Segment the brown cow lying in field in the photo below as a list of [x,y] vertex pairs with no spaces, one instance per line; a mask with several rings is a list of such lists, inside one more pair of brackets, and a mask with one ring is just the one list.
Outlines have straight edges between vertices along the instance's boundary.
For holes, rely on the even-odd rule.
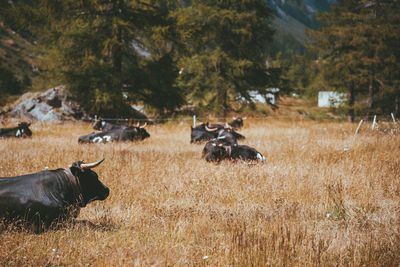
[[0,178],[0,216],[6,224],[17,222],[29,227],[36,232],[40,232],[47,228],[52,224],[57,222],[64,221],[77,217],[81,208],[95,200],[103,200],[107,198],[109,194],[109,189],[98,180],[98,175],[90,169],[99,165],[104,159],[94,163],[86,164],[81,161],[76,162],[71,165],[69,169],[61,169],[43,171],[36,173],[14,177]]

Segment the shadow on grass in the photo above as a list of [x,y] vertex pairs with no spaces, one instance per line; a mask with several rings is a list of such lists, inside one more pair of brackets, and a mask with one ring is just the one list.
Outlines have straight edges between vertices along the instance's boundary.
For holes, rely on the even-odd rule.
[[67,221],[61,222],[52,223],[48,228],[43,225],[38,226],[38,225],[22,221],[18,221],[8,222],[4,221],[0,222],[0,234],[7,233],[18,233],[37,234],[41,234],[49,231],[72,230],[79,230],[83,228],[91,230],[101,231],[105,232],[118,230],[120,228],[116,224],[109,220],[102,221],[96,224],[91,222],[87,220],[80,220],[72,219]]

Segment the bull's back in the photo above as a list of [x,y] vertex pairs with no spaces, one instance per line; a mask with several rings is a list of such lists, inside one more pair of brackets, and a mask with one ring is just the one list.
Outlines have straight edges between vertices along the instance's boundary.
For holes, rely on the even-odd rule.
[[15,132],[15,128],[1,128],[0,131],[0,137],[10,137],[16,135],[14,134]]
[[62,211],[66,208],[66,204],[73,201],[70,197],[66,198],[64,197],[68,195],[68,191],[64,191],[63,186],[68,187],[68,185],[63,183],[66,178],[62,170],[56,170],[52,171],[44,171],[32,174],[14,177],[0,178],[0,216],[7,219],[24,219],[30,216],[37,214],[49,221],[53,220],[59,216]]

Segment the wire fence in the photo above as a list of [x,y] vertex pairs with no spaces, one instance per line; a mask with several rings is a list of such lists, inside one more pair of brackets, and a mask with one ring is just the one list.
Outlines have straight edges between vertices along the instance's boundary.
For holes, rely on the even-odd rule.
[[[83,121],[93,122],[100,119],[105,121],[123,123],[121,122],[132,123],[142,122],[153,123],[180,122],[193,122],[193,126],[197,123],[208,122],[220,122],[231,121],[233,117],[226,117],[228,118],[220,117],[207,116],[201,117],[194,115],[193,116],[179,117],[159,118],[161,117],[138,118],[120,118],[100,117],[96,116],[87,118]],[[347,115],[337,116],[322,115],[306,114],[299,114],[297,115],[276,115],[254,116],[248,117],[254,120],[269,120],[274,119],[297,120],[309,119],[313,120],[336,121],[347,121]],[[358,115],[354,116],[354,121],[357,122],[361,120],[366,121],[372,122],[383,121],[392,122],[396,124],[398,120],[395,117],[393,113],[389,114],[383,115]]]

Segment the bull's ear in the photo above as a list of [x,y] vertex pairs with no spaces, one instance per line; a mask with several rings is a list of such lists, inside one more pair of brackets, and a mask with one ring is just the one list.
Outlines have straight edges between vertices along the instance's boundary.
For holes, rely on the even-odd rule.
[[73,175],[76,176],[84,171],[81,167],[81,165],[84,161],[82,160],[80,161],[75,162],[70,166],[70,170]]

